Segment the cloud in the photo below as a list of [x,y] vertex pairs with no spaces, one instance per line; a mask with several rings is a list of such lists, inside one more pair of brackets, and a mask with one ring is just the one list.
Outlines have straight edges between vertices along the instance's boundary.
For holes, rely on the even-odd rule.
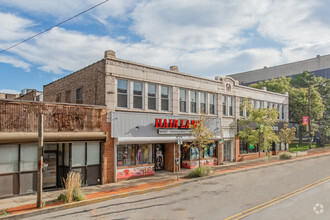
[[[33,32],[27,29],[33,26],[34,26],[34,22],[28,19],[23,18],[11,13],[4,13],[0,12],[0,42],[3,41],[8,42],[6,43],[11,42],[23,39],[24,38],[29,37],[33,35]],[[3,46],[3,42],[2,43]]]
[[20,92],[15,90],[9,89],[0,89],[0,93],[16,94],[19,94]]
[[15,67],[21,68],[28,72],[30,71],[31,64],[30,66],[30,64],[23,61],[19,59],[12,57],[13,56],[0,55],[0,63],[5,63],[13,65]]

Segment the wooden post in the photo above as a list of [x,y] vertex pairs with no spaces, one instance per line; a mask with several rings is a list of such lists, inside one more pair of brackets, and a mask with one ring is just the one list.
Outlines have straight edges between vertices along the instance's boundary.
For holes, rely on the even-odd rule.
[[39,114],[38,127],[38,168],[37,193],[37,208],[42,208],[43,206],[42,196],[43,182],[43,175],[42,171],[43,167],[43,144],[44,146],[43,135],[44,130],[43,123],[43,114],[41,113]]

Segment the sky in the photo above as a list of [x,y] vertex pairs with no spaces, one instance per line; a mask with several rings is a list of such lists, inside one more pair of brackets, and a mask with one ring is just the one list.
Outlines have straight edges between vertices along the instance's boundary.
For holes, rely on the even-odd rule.
[[[236,73],[313,58],[317,55],[325,55],[330,53],[330,0],[188,0],[110,0],[100,6],[33,39],[0,54],[0,92],[17,93],[25,87],[42,91],[43,86],[93,63],[103,58],[105,50],[114,50],[118,58],[167,69],[173,65],[177,65],[180,72],[211,78]],[[1,0],[0,9],[0,50],[7,48],[79,13],[103,1],[104,0]]]

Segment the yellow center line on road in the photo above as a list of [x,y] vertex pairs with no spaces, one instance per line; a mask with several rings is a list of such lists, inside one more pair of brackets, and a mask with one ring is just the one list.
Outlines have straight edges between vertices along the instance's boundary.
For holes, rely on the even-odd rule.
[[296,195],[313,188],[324,183],[329,181],[330,180],[330,176],[329,176],[325,178],[324,178],[307,185],[289,193],[285,194],[281,196],[259,205],[244,211],[236,214],[232,216],[225,219],[226,220],[236,219],[240,219],[258,211],[287,199],[291,197]]

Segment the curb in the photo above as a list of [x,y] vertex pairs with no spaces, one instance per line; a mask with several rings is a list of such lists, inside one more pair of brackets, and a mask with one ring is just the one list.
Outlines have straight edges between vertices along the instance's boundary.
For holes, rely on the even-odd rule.
[[[240,169],[236,170],[230,170],[226,172],[220,173],[215,173],[214,175],[197,178],[183,180],[179,182],[166,185],[136,191],[128,192],[96,198],[72,203],[68,204],[64,204],[52,207],[45,208],[24,213],[8,215],[6,216],[0,216],[0,219],[19,219],[31,217],[38,215],[74,208],[106,201],[115,199],[119,198],[123,198],[131,196],[144,194],[152,192],[161,191],[168,189],[174,188],[182,185],[188,183],[196,182],[214,178],[221,176],[254,170],[260,169],[272,166],[276,166],[285,164],[289,163],[300,162],[304,160],[311,159],[328,156],[330,155],[330,152],[321,154],[315,155],[277,162],[272,163],[262,164],[250,167]],[[216,170],[221,170],[220,168]]]

